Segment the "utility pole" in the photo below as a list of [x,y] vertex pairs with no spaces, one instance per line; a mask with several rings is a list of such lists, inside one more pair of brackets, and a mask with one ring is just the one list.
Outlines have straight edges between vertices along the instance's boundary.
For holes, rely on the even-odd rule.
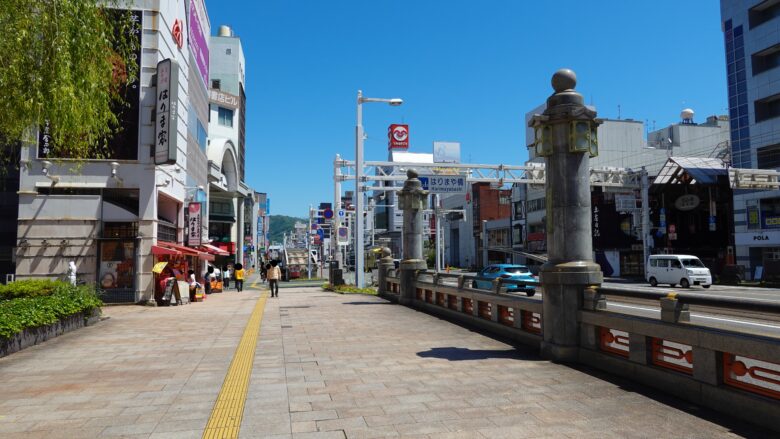
[[311,279],[311,241],[312,237],[311,233],[312,227],[312,215],[313,209],[311,204],[309,210],[309,215],[308,228],[305,234],[306,238],[307,258],[308,278]]

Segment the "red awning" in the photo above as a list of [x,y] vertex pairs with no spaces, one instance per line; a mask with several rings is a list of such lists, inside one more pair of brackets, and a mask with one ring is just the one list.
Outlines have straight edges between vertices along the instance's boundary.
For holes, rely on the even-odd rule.
[[175,250],[165,247],[154,245],[153,245],[151,250],[153,255],[177,255],[181,254],[179,251]]
[[181,254],[198,257],[200,259],[208,261],[214,261],[214,256],[208,253],[202,252],[190,247],[185,246],[169,242],[162,241],[158,241],[158,246],[160,246],[177,251]]
[[203,244],[202,243],[201,248],[209,253],[216,255],[223,256],[229,256],[230,253],[224,250],[214,246],[207,244]]

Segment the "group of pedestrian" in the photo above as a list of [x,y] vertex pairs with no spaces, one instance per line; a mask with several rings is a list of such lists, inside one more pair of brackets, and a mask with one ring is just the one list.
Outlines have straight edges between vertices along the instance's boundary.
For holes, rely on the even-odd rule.
[[[245,271],[239,262],[233,266],[224,266],[222,271],[217,267],[210,265],[207,268],[203,276],[204,281],[203,286],[206,294],[212,294],[212,282],[222,282],[223,291],[229,288],[231,279],[235,280],[235,287],[237,292],[242,292],[245,276]],[[195,283],[198,288],[200,284],[196,282],[194,271],[190,270],[189,275],[191,288]]]

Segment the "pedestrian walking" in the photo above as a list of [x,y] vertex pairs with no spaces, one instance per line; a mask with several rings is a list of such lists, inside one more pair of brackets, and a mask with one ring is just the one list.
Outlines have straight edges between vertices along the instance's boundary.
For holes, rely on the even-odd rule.
[[270,269],[270,264],[266,263],[265,265],[261,264],[261,279],[263,283],[265,283],[267,279],[267,270]]
[[188,270],[188,280],[189,288],[190,302],[195,302],[197,290],[201,285],[197,282],[194,270]]
[[213,278],[213,268],[212,266],[208,266],[207,270],[204,274],[204,286],[205,294],[211,294],[211,282]]
[[271,291],[271,297],[278,297],[278,282],[281,277],[281,271],[276,260],[274,260],[270,263],[270,267],[267,272],[267,276],[269,283],[269,287]]
[[223,280],[224,284],[224,288],[225,290],[229,288],[230,282],[230,281],[232,274],[231,266],[226,266],[223,271],[224,275]]
[[243,287],[245,272],[243,268],[242,264],[239,263],[235,265],[235,270],[234,274],[236,283],[236,286],[237,292],[241,292],[243,289]]

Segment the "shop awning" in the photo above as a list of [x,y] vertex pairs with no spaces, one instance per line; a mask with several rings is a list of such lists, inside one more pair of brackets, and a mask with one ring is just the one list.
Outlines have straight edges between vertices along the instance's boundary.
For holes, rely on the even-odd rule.
[[716,184],[718,176],[726,176],[730,174],[725,163],[722,159],[715,158],[681,157],[670,157],[653,182],[654,185],[673,184],[700,184],[709,185]]
[[160,246],[156,245],[153,245],[151,250],[153,255],[179,255],[180,253],[179,251],[165,247]]
[[181,254],[186,255],[199,257],[197,258],[208,261],[214,261],[214,256],[208,253],[199,251],[193,248],[169,242],[162,241],[158,241],[158,246],[177,251]]
[[224,250],[214,246],[207,244],[202,244],[200,247],[207,252],[215,255],[224,256],[228,256],[231,254],[230,253]]

